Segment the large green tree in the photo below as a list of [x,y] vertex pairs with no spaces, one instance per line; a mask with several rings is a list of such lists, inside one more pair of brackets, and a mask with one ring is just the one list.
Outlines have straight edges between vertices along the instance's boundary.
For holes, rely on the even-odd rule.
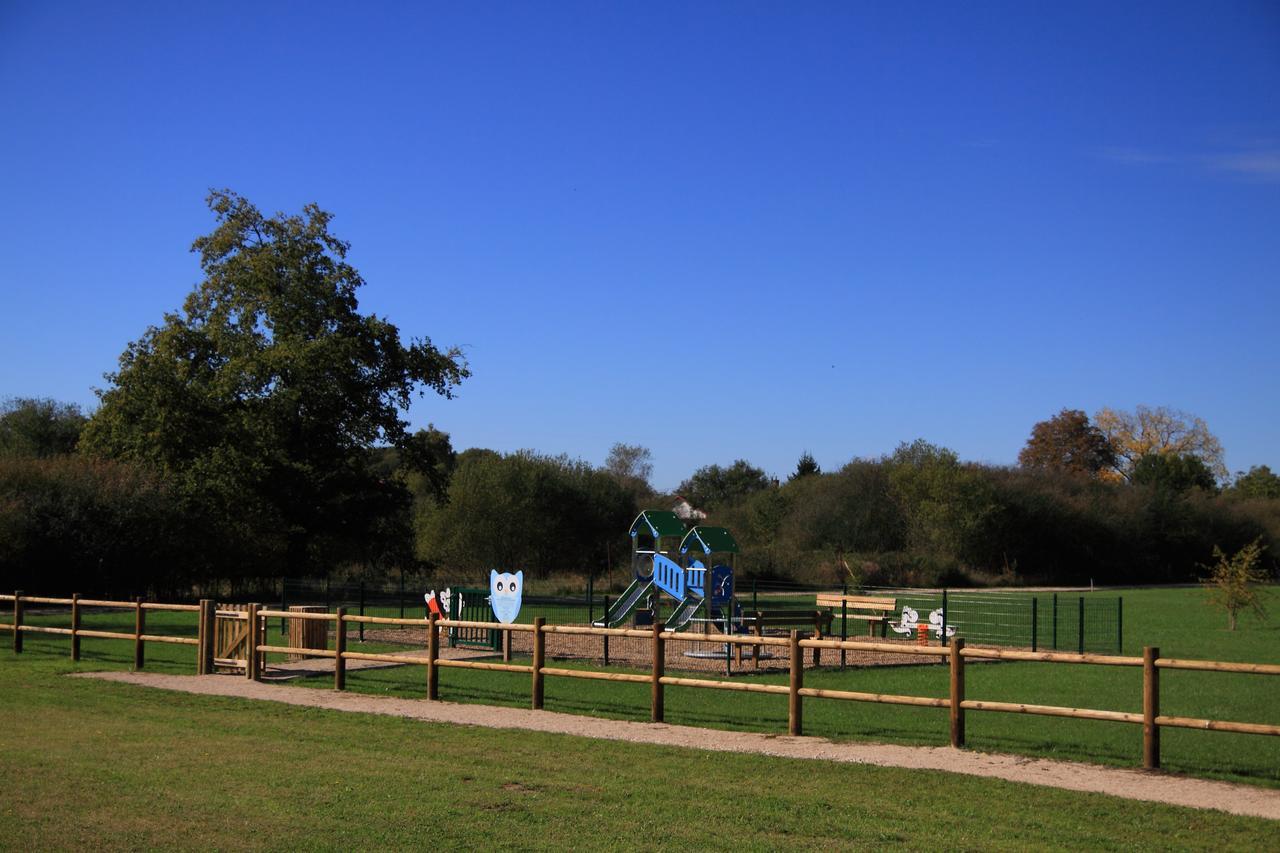
[[34,457],[42,458],[74,452],[86,420],[77,405],[57,402],[51,399],[12,398],[0,405],[0,456]]
[[1280,477],[1273,473],[1268,465],[1252,466],[1248,472],[1239,472],[1231,488],[1231,493],[1236,496],[1247,498],[1274,499],[1280,498]]
[[298,215],[265,216],[245,198],[224,189],[207,198],[218,226],[193,244],[205,276],[178,310],[126,348],[81,441],[88,452],[145,463],[177,483],[181,492],[238,533],[250,537],[289,574],[303,573],[343,559],[359,559],[387,513],[404,512],[409,493],[397,479],[377,476],[371,456],[376,445],[410,448],[408,425],[402,416],[415,394],[430,389],[446,397],[469,374],[458,350],[440,351],[426,337],[403,343],[398,328],[384,318],[359,312],[356,292],[365,282],[346,258],[350,245],[329,233],[331,215],[312,203]]
[[1200,457],[1188,454],[1160,453],[1149,453],[1136,461],[1131,476],[1131,482],[1135,485],[1146,485],[1173,492],[1184,492],[1192,488],[1199,488],[1211,492],[1217,490],[1214,474]]
[[747,461],[739,459],[727,468],[714,464],[699,468],[691,477],[680,484],[677,491],[697,508],[717,508],[739,501],[754,493],[770,487],[772,481],[764,471],[751,465]]
[[580,461],[525,452],[502,455],[492,451],[472,449],[458,455],[445,500],[419,500],[416,524],[418,554],[422,559],[448,572],[466,572],[480,582],[490,569],[521,571],[540,577],[556,571],[596,571],[624,551],[627,529],[637,510],[629,492],[611,473],[596,469]]

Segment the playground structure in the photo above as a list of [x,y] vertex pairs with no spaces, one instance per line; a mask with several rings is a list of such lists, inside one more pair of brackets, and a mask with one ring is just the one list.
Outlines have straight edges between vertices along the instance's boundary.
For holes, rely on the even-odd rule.
[[741,609],[734,601],[734,564],[739,548],[731,533],[723,527],[700,525],[690,528],[673,512],[661,510],[643,510],[628,530],[632,539],[632,581],[622,595],[593,626],[611,628],[621,624],[645,602],[650,621],[657,622],[663,595],[674,599],[675,607],[663,624],[667,631],[678,631],[694,621],[709,629],[714,623],[726,634],[741,630]]

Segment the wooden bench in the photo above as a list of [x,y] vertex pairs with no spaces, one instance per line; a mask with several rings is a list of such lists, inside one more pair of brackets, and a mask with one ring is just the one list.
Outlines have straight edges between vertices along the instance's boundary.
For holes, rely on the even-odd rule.
[[885,638],[888,620],[895,612],[897,608],[896,599],[879,597],[834,593],[818,593],[816,602],[819,607],[829,607],[838,612],[843,608],[848,618],[862,620],[868,622],[868,636],[874,636],[877,623],[880,628],[880,636]]
[[[834,616],[832,611],[819,609],[810,610],[791,609],[743,611],[742,624],[757,636],[762,636],[764,627],[813,627],[813,639],[820,639],[829,634]],[[752,655],[755,665],[759,666],[759,646],[752,646]],[[820,649],[814,649],[814,666],[819,663]],[[738,645],[737,661],[741,665],[741,645]]]

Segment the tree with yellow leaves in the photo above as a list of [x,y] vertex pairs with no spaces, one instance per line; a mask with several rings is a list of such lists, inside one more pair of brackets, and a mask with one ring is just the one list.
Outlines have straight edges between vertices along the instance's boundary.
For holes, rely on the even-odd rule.
[[1116,456],[1116,470],[1127,480],[1131,479],[1134,468],[1142,457],[1151,454],[1171,454],[1197,456],[1220,481],[1228,477],[1221,443],[1209,430],[1204,420],[1188,413],[1162,406],[1153,408],[1140,404],[1133,413],[1104,408],[1094,414],[1094,424],[1107,438]]

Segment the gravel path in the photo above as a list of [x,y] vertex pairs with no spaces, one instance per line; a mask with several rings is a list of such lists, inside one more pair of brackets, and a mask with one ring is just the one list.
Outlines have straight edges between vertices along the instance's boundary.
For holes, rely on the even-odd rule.
[[1162,773],[943,748],[860,743],[837,743],[814,737],[794,737],[604,719],[544,711],[395,698],[253,682],[240,677],[181,676],[130,672],[99,672],[74,675],[190,693],[256,699],[342,711],[382,714],[435,722],[560,733],[586,737],[699,749],[951,772],[1196,808],[1216,809],[1234,814],[1280,820],[1280,790],[1198,779]]

